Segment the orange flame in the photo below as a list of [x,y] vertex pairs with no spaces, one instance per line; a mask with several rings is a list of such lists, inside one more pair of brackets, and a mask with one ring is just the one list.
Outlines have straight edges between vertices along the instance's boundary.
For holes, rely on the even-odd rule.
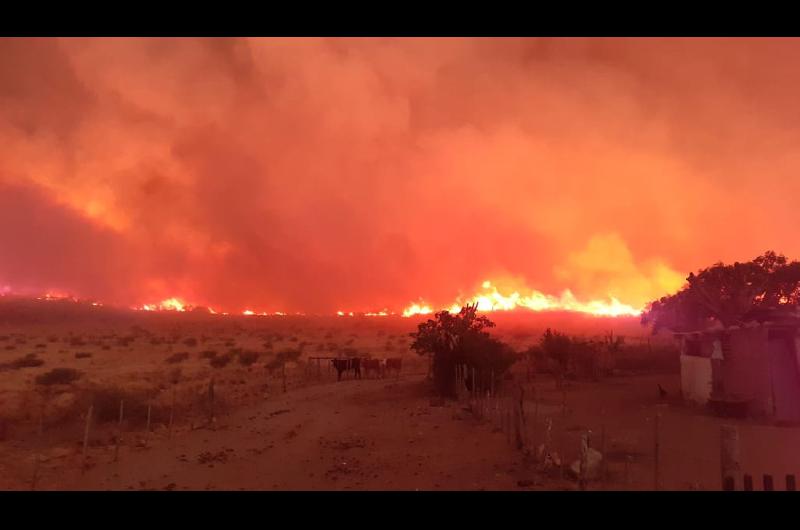
[[[642,310],[623,303],[616,298],[610,296],[608,300],[591,300],[587,302],[580,302],[568,288],[558,297],[544,294],[535,290],[528,296],[522,296],[517,290],[507,295],[502,295],[490,281],[484,281],[482,285],[485,292],[474,296],[462,303],[460,300],[450,306],[447,311],[453,313],[459,312],[464,305],[477,304],[478,311],[506,311],[518,308],[525,308],[535,311],[557,310],[579,312],[599,316],[637,316],[641,314]],[[428,314],[433,312],[430,306],[422,303],[412,304],[403,311],[403,316],[407,317],[418,314]]]
[[185,312],[187,307],[189,307],[186,303],[177,298],[173,297],[173,298],[166,299],[157,304],[145,304],[134,309],[148,311],[172,311]]

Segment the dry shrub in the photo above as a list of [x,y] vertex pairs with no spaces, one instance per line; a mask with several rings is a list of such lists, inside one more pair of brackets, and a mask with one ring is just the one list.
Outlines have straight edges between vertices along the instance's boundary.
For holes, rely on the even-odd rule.
[[192,337],[191,337],[184,339],[183,344],[189,347],[193,347],[197,346],[198,342],[196,338]]
[[217,352],[214,350],[206,350],[199,353],[199,357],[203,359],[212,359],[217,356]]
[[38,375],[35,379],[35,383],[38,385],[48,386],[53,385],[64,385],[69,384],[80,378],[82,374],[77,370],[70,368],[60,367],[62,368],[55,368],[45,373]]
[[[142,390],[131,390],[122,388],[116,385],[94,386],[85,388],[78,392],[73,418],[85,412],[89,405],[93,405],[93,420],[99,424],[117,422],[119,418],[120,402],[123,402],[125,420],[131,425],[139,426],[146,424],[148,403],[155,397],[155,392]],[[152,404],[151,412],[151,423],[167,422],[169,417],[169,407]]]
[[234,354],[230,352],[223,355],[218,355],[210,359],[210,364],[213,368],[217,368],[217,369],[225,367],[233,358]]
[[260,356],[260,352],[250,351],[243,351],[238,354],[238,359],[240,364],[244,366],[250,366],[258,360]]
[[120,337],[117,341],[117,346],[122,347],[127,347],[135,340],[135,336],[127,336],[123,337]]
[[172,355],[165,360],[166,363],[173,364],[185,361],[189,358],[189,352],[180,352]]
[[167,374],[167,378],[170,383],[174,385],[178,384],[181,380],[182,372],[180,367],[175,367]]
[[75,353],[75,357],[76,359],[87,358],[91,358],[92,356],[92,354],[88,352],[77,352]]
[[69,340],[69,344],[72,346],[85,346],[86,344],[82,337],[78,336],[80,337],[71,337]]
[[35,353],[32,353],[8,363],[0,364],[0,371],[7,370],[15,370],[23,368],[42,366],[45,362],[44,360],[38,358]]

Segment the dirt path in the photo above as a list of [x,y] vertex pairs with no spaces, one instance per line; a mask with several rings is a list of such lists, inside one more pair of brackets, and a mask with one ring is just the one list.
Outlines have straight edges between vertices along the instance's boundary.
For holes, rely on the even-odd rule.
[[455,402],[441,407],[430,407],[428,391],[422,376],[408,376],[398,380],[374,380],[346,381],[298,390],[254,406],[237,411],[219,421],[217,428],[178,432],[172,439],[156,438],[148,449],[121,448],[119,462],[113,462],[113,447],[92,448],[93,467],[80,476],[77,455],[61,463],[59,467],[42,469],[39,489],[62,489],[293,490],[478,490],[518,489],[517,482],[523,474],[520,455],[510,449],[502,433],[492,432],[491,426],[479,424]]

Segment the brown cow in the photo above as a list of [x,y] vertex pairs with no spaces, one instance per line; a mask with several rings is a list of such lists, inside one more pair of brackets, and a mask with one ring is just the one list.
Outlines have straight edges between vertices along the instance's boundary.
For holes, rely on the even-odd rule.
[[366,376],[369,377],[370,373],[374,373],[376,378],[382,378],[382,370],[381,361],[378,359],[362,359],[362,365]]
[[386,361],[386,369],[387,373],[394,372],[397,379],[399,376],[401,371],[402,363],[402,358],[387,358]]
[[341,381],[342,373],[353,369],[355,379],[361,379],[361,358],[347,358],[345,359],[333,359],[331,362],[337,373],[337,381]]

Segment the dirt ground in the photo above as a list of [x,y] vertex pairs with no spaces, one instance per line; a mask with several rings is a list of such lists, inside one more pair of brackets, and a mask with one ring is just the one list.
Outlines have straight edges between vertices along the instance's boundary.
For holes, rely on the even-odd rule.
[[[551,423],[550,451],[562,455],[567,465],[578,458],[581,436],[591,430],[590,445],[606,455],[605,473],[587,486],[591,490],[650,490],[656,488],[655,419],[658,414],[658,488],[666,490],[715,490],[720,488],[720,425],[734,423],[740,428],[742,471],[754,475],[758,490],[762,473],[772,474],[779,490],[787,473],[800,474],[800,428],[719,419],[681,404],[679,374],[619,374],[598,382],[570,381],[562,393],[548,375],[519,379],[525,390],[524,451],[512,446],[498,417],[475,418],[466,401],[432,402],[425,360],[408,351],[407,333],[415,323],[403,320],[378,324],[334,319],[324,321],[274,320],[267,329],[260,324],[180,324],[176,321],[149,321],[122,329],[34,327],[0,330],[0,364],[35,351],[44,365],[0,372],[0,418],[5,422],[0,438],[0,490],[22,490],[34,488],[41,490],[109,489],[242,490],[527,490],[578,489],[569,473],[543,472],[534,456],[545,439],[545,424]],[[92,425],[87,454],[88,469],[81,471],[85,413],[78,396],[92,385],[147,389],[163,414],[176,388],[175,418],[171,431],[165,416],[153,417],[151,433],[146,432],[142,410],[126,414],[118,445],[116,421]],[[397,378],[337,381],[326,365],[307,361],[310,357],[331,355],[337,349],[352,348],[377,358],[403,357],[403,373]],[[75,367],[83,373],[77,382],[52,388],[45,402],[33,378],[55,367]],[[231,347],[262,351],[258,362],[248,367],[235,362],[215,370],[201,352],[213,350],[221,354]],[[274,352],[302,344],[301,361],[289,367],[285,394],[281,375],[265,369]],[[213,375],[219,402],[215,423],[198,406]],[[181,351],[189,354],[181,363],[167,363],[165,359]],[[180,367],[179,383],[171,384],[169,374]],[[658,384],[667,390],[667,399],[659,399]],[[75,352],[91,353],[91,357],[76,358]],[[185,344],[186,338],[197,338],[197,344]],[[38,433],[42,409],[45,419]]]

